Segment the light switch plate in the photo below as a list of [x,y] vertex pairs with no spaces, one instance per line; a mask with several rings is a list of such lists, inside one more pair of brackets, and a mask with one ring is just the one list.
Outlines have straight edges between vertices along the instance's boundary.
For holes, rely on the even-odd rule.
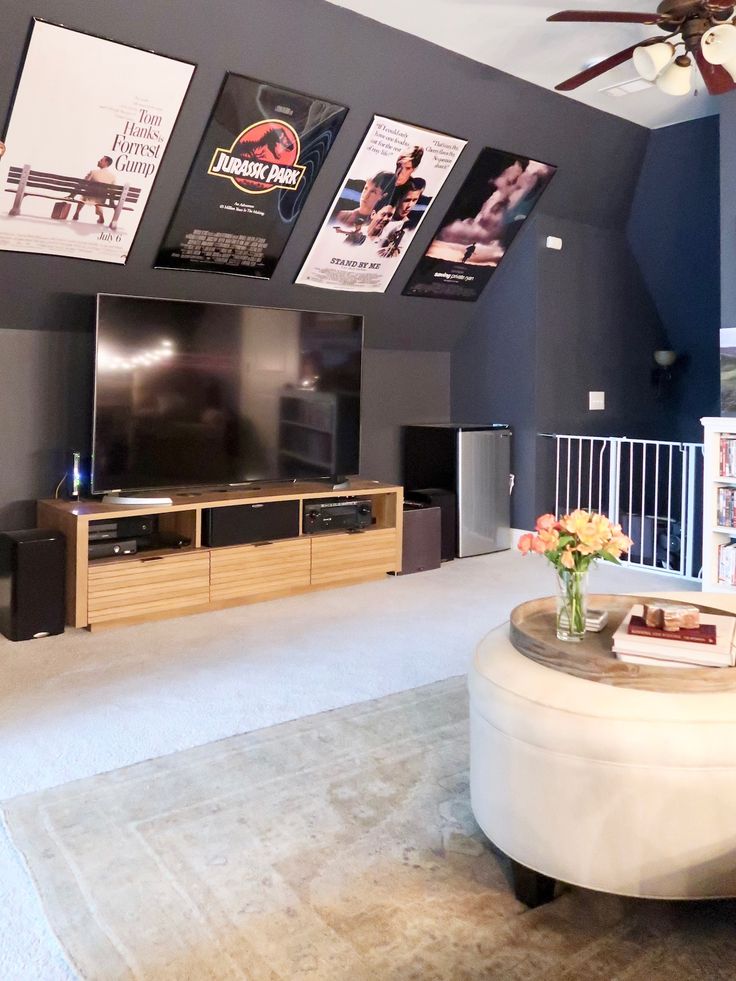
[[605,410],[605,391],[589,391],[589,410]]

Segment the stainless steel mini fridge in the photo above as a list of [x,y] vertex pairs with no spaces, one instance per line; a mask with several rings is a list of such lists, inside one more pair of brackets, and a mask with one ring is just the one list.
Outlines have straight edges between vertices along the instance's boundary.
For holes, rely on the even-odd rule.
[[439,488],[456,493],[457,556],[464,557],[508,549],[511,544],[510,521],[510,455],[511,431],[508,426],[497,424],[490,426],[440,424],[436,425],[414,425],[404,427],[404,484],[407,492],[429,488]]

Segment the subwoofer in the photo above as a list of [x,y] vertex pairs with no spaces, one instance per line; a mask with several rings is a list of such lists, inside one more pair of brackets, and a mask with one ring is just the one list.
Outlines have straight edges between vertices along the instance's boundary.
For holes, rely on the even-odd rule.
[[60,532],[33,529],[4,533],[0,533],[0,632],[13,642],[63,633],[65,621],[65,538]]

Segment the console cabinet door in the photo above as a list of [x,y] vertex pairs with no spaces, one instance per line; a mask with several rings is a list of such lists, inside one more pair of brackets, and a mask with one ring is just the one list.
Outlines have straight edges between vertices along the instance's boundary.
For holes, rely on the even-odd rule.
[[210,601],[214,602],[282,595],[309,586],[310,580],[310,542],[305,537],[257,544],[213,549],[211,553],[211,572]]
[[126,558],[90,563],[88,582],[88,623],[93,624],[167,613],[207,604],[209,600],[209,550],[200,550],[159,557]]
[[346,582],[377,576],[397,569],[397,530],[392,529],[372,530],[356,534],[332,533],[312,536],[312,559],[311,582],[315,585]]

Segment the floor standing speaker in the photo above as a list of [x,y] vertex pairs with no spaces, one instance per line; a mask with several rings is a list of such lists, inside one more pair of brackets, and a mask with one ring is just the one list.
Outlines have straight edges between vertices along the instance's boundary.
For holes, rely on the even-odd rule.
[[405,501],[403,513],[402,567],[400,575],[404,575],[439,568],[441,564],[441,512],[439,507]]
[[63,633],[65,621],[65,538],[58,532],[34,529],[0,533],[0,632],[14,642]]
[[416,489],[406,492],[405,499],[409,502],[416,502],[428,508],[438,509],[440,513],[440,554],[442,562],[451,561],[457,556],[457,535],[456,496],[454,491],[431,487]]

